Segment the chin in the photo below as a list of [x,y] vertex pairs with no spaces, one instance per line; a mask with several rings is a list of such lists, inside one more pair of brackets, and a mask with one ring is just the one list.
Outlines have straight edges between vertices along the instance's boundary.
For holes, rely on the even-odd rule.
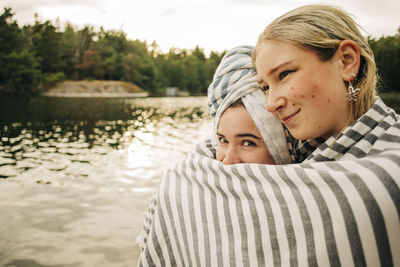
[[318,137],[320,136],[317,134],[313,134],[306,131],[296,130],[291,130],[289,129],[290,134],[296,139],[299,140],[303,140],[314,139]]

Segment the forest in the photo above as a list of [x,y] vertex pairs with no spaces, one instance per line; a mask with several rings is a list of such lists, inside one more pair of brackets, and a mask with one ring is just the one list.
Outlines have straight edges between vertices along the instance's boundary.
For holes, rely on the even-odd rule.
[[[111,80],[132,82],[147,91],[150,96],[162,96],[166,87],[177,87],[194,95],[206,95],[208,86],[219,63],[226,51],[213,51],[206,55],[203,49],[197,46],[193,49],[172,48],[166,53],[160,50],[156,42],[148,43],[144,41],[128,39],[124,31],[108,30],[101,29],[96,31],[94,26],[86,26],[80,29],[69,23],[62,27],[48,20],[43,21],[36,16],[33,25],[19,26],[17,21],[13,19],[14,14],[11,8],[6,7],[0,17],[0,95],[25,96],[34,96],[46,91],[57,83],[66,80]],[[400,28],[395,36],[383,36],[378,39],[371,36],[367,37],[375,56],[379,75],[381,79],[379,88],[380,92],[400,92],[400,76],[397,72],[400,68]]]

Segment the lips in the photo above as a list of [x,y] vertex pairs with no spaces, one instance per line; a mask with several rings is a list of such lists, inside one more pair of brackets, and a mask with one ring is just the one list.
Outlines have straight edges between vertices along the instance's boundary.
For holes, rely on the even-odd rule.
[[300,108],[299,110],[292,114],[288,116],[282,117],[280,119],[282,123],[286,125],[290,123],[295,116],[300,112]]

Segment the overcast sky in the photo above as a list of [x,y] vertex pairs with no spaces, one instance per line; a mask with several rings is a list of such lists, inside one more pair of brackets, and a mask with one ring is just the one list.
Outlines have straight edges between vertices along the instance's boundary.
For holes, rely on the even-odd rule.
[[67,20],[80,29],[84,25],[94,25],[97,31],[101,25],[107,30],[123,30],[127,35],[128,39],[138,39],[150,43],[155,40],[165,53],[172,47],[191,49],[198,45],[206,51],[222,51],[238,45],[247,44],[254,45],[260,33],[269,22],[286,12],[301,5],[313,3],[324,3],[333,4],[341,7],[353,14],[356,20],[365,30],[365,35],[371,35],[377,38],[382,36],[395,35],[400,25],[400,0],[348,0],[324,1],[281,0],[141,0],[0,0],[1,14],[4,7],[11,7],[15,13],[14,19],[16,19],[20,26],[33,23],[34,14],[37,13],[42,20],[50,20],[54,23],[57,17],[63,26]]

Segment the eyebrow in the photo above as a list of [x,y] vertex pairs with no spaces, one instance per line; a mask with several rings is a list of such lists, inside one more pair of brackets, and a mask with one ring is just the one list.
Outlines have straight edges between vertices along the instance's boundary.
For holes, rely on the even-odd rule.
[[289,64],[293,62],[293,60],[289,60],[280,64],[274,68],[270,70],[268,74],[270,75],[272,74],[282,67]]
[[[244,138],[245,137],[250,137],[255,139],[260,140],[260,137],[257,136],[253,134],[249,133],[245,133],[241,134],[237,134],[236,137]],[[222,134],[217,132],[217,135],[222,137],[226,137]]]
[[242,138],[245,137],[249,137],[259,140],[261,139],[259,137],[254,135],[254,134],[249,133],[245,133],[243,134],[238,134],[237,136]]
[[[289,60],[287,61],[282,63],[275,67],[270,70],[270,71],[266,74],[270,76],[271,75],[282,67],[292,63],[293,61],[294,60]],[[261,83],[265,81],[261,78],[259,78],[257,82],[260,84]]]
[[[257,140],[260,140],[261,138],[253,134],[249,133],[244,133],[240,134],[237,134],[236,137],[245,138],[245,137],[249,137],[253,138]],[[216,133],[218,136],[225,137],[224,135],[218,132]]]

